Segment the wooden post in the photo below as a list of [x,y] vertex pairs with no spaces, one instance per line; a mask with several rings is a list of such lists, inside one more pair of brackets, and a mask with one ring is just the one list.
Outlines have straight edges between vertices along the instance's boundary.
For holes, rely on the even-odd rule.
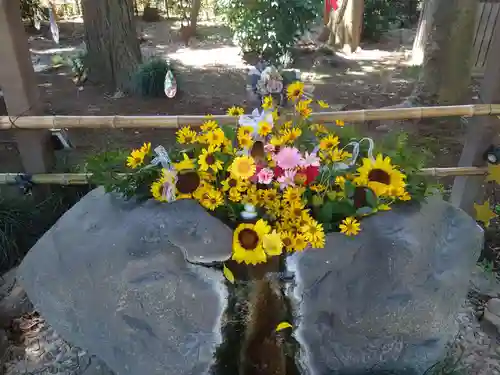
[[[497,135],[500,122],[497,117],[491,116],[483,118],[473,118],[469,120],[465,143],[458,166],[479,166],[487,164],[483,159],[483,154],[490,144],[498,140]],[[484,77],[481,86],[479,95],[482,102],[500,102],[500,65],[498,62],[500,59],[500,27],[496,27],[492,37],[490,51],[486,64]],[[484,192],[482,188],[484,181],[484,177],[456,177],[453,186],[450,200],[452,204],[461,208],[473,216],[474,212],[473,205],[476,201],[482,202]]]
[[[21,20],[19,1],[14,0],[0,0],[0,86],[3,92],[7,111],[15,124],[15,118],[22,115],[40,115],[40,104],[39,93],[29,52],[23,24]],[[52,166],[53,152],[50,140],[50,132],[45,130],[16,131],[16,139],[23,166],[26,173],[41,173],[49,171]]]

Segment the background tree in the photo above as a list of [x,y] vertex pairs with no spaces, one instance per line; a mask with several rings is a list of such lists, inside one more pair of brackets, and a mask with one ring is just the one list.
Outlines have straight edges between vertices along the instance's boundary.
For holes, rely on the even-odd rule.
[[[479,0],[428,0],[425,6],[429,7],[421,19],[425,25],[428,35],[421,35],[425,39],[424,58],[421,72],[412,94],[404,104],[413,106],[438,104],[443,105],[451,105],[460,103],[468,96],[471,76],[473,39]],[[424,27],[421,23],[420,29]]]
[[82,7],[85,30],[85,38],[87,49],[86,63],[90,80],[108,85],[109,89],[127,91],[132,89],[134,75],[141,60],[141,53],[134,19],[133,0],[82,0]]

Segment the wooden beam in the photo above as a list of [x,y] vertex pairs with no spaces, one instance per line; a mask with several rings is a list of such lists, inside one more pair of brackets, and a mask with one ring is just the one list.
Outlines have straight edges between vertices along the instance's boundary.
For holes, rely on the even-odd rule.
[[[13,118],[23,115],[40,115],[40,102],[38,89],[28,47],[24,26],[21,20],[19,1],[7,0],[0,0],[0,84],[9,116]],[[50,140],[50,133],[46,130],[32,130],[28,131],[16,131],[16,141],[25,171],[29,173],[41,173],[50,170],[52,166],[53,156]]]
[[[493,143],[500,128],[500,122],[498,117],[481,118],[477,117],[467,121],[467,131],[465,144],[458,165],[460,167],[486,165],[483,156],[486,149]],[[479,95],[482,102],[500,102],[500,65],[498,62],[500,59],[500,24],[497,25],[492,36],[490,52],[486,64],[484,77],[480,89]],[[482,201],[484,192],[482,186],[484,183],[484,178],[480,177],[456,177],[454,182],[450,199],[451,203],[472,215],[474,213],[473,204],[477,201]]]

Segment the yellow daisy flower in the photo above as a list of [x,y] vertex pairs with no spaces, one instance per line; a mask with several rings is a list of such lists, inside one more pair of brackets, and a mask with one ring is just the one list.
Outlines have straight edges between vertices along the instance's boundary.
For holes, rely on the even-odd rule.
[[244,109],[241,107],[235,106],[233,106],[227,109],[227,115],[232,116],[240,116],[244,114]]
[[255,162],[253,158],[248,156],[239,156],[234,159],[232,163],[228,169],[232,174],[238,178],[247,179],[251,177],[255,174],[256,168]]
[[146,154],[145,152],[140,149],[134,149],[127,158],[127,166],[133,169],[135,169],[143,165]]
[[343,161],[351,157],[353,155],[352,154],[346,151],[339,149],[336,147],[332,149],[334,150],[329,150],[328,153],[328,158],[332,161],[334,162]]
[[284,144],[284,139],[285,138],[274,135],[273,135],[269,141],[269,143],[276,147],[281,146]]
[[322,124],[313,124],[309,126],[309,129],[314,132],[317,136],[321,134],[328,134],[329,132],[327,128]]
[[302,134],[302,130],[298,128],[290,128],[292,129],[287,129],[283,131],[283,138],[286,144],[287,143],[294,143]]
[[262,107],[264,110],[268,110],[272,108],[273,106],[273,100],[272,96],[268,95],[263,98]]
[[151,144],[149,141],[148,143],[144,143],[140,150],[146,155],[150,153],[151,151]]
[[346,217],[339,226],[341,233],[343,233],[348,236],[353,236],[357,235],[360,231],[360,223],[353,217]]
[[305,189],[306,188],[300,187],[287,187],[284,192],[283,195],[283,199],[288,203],[298,201],[300,202],[302,199],[302,194],[304,193]]
[[238,143],[240,148],[247,149],[251,149],[254,143],[254,142],[251,136],[238,136]]
[[202,149],[200,156],[199,154],[198,163],[201,171],[208,171],[210,168],[214,172],[216,172],[223,169],[222,161],[218,160],[214,152],[220,151],[219,148],[213,145],[209,145],[208,149]]
[[214,189],[210,189],[204,193],[200,200],[200,204],[207,209],[211,211],[213,211],[218,207],[224,204],[224,199],[223,194],[219,191]]
[[224,191],[228,191],[233,188],[240,192],[245,190],[246,188],[246,184],[241,180],[234,176],[230,175],[228,178],[223,181],[222,182],[222,190]]
[[184,126],[176,132],[177,138],[177,142],[180,144],[192,144],[196,142],[197,140],[197,133],[193,130],[192,130],[190,126]]
[[313,184],[309,185],[309,188],[313,191],[319,193],[326,191],[326,186],[319,183],[317,184]]
[[282,243],[285,249],[289,252],[293,251],[294,239],[294,234],[290,231],[281,231],[280,234]]
[[272,125],[266,121],[260,121],[258,124],[258,134],[263,137],[267,136],[272,130]]
[[288,99],[295,100],[297,100],[301,98],[304,94],[304,83],[299,81],[298,81],[291,83],[287,88],[287,95]]
[[340,127],[344,127],[345,124],[343,120],[336,120],[336,125]]
[[239,137],[251,137],[254,130],[253,127],[249,126],[241,126],[238,128],[237,135]]
[[304,234],[298,233],[292,238],[293,241],[291,246],[294,251],[302,251],[308,246],[308,242],[306,237]]
[[232,259],[239,263],[242,263],[255,265],[259,263],[263,263],[267,261],[267,255],[263,247],[263,237],[270,232],[270,228],[264,220],[260,219],[255,224],[245,223],[239,225],[234,232],[233,237],[233,250]]
[[228,194],[229,199],[233,202],[239,202],[242,200],[242,196],[240,191],[239,190],[235,188],[231,188],[229,191],[229,196]]

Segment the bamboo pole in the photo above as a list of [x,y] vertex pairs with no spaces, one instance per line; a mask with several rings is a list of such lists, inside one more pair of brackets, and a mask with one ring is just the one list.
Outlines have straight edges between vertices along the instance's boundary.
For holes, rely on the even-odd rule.
[[[92,174],[80,173],[55,173],[53,174],[36,174],[31,176],[33,184],[46,184],[69,185],[83,185],[88,184]],[[417,173],[424,176],[435,177],[464,176],[484,176],[488,171],[487,167],[449,167],[447,168],[423,168]],[[16,184],[16,177],[21,174],[15,173],[0,173],[0,184]],[[127,175],[126,173],[119,173],[116,177],[123,177]]]
[[[193,116],[189,115],[171,116],[120,116],[33,116],[11,117],[6,116],[0,117],[0,130],[15,129],[47,129],[70,128],[154,128],[175,129],[187,125],[198,126],[207,120],[207,116]],[[413,119],[437,117],[462,116],[466,117],[496,115],[500,115],[500,104],[473,104],[469,105],[404,108],[390,108],[327,112],[318,112],[311,115],[310,119],[315,122],[335,122],[335,120],[342,120],[350,122],[354,122]],[[210,117],[222,125],[237,125],[239,118],[225,115],[218,115]]]

